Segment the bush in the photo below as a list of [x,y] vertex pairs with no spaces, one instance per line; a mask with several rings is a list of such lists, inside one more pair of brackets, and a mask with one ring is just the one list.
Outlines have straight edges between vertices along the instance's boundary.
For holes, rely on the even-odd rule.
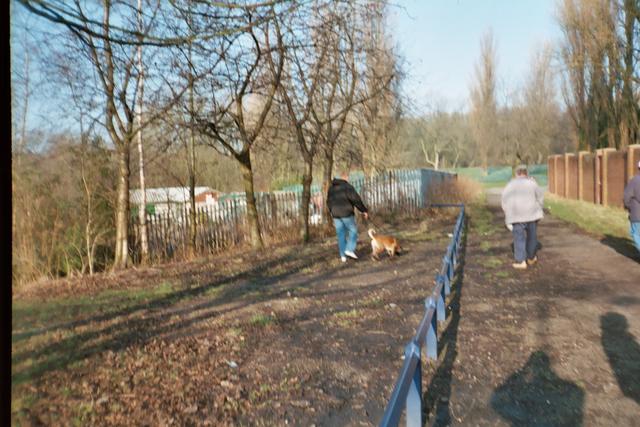
[[439,183],[431,185],[427,192],[427,198],[428,204],[446,204],[453,203],[458,204],[460,203],[467,204],[475,203],[482,194],[482,185],[476,181],[463,176],[458,175],[457,178]]

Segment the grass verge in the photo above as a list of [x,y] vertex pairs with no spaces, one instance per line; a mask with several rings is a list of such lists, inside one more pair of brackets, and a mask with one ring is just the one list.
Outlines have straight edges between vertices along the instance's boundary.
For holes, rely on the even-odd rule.
[[545,196],[545,206],[551,213],[555,217],[574,224],[585,231],[601,238],[607,236],[613,236],[624,239],[628,239],[629,235],[629,226],[628,215],[626,211],[619,208],[607,207],[586,202],[566,199],[547,193]]

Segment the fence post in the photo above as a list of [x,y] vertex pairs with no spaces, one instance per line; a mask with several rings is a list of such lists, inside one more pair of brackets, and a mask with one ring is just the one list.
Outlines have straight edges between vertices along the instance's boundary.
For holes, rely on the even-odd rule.
[[[427,359],[433,360],[437,360],[437,320],[436,316],[432,316],[429,328],[427,334],[425,342]],[[431,296],[425,300],[425,308],[427,312],[431,309],[435,309],[436,304],[432,296]]]
[[632,144],[627,147],[627,172],[626,177],[628,183],[635,176],[638,169],[638,163],[640,160],[640,144]]
[[[443,282],[438,295],[436,313],[437,311],[437,320],[441,322],[446,321],[446,310],[445,303],[447,294],[445,288],[445,287]],[[441,276],[437,275],[436,278],[436,288],[440,280],[441,280]]]
[[608,154],[613,151],[616,151],[615,148],[605,148],[600,150],[602,153],[601,176],[602,199],[601,202],[603,206],[608,206],[609,190],[608,173],[609,175],[609,158]]
[[405,360],[412,358],[417,358],[417,364],[407,396],[406,401],[406,423],[407,427],[423,427],[422,396],[422,385],[420,348],[416,342],[412,340],[405,349]]

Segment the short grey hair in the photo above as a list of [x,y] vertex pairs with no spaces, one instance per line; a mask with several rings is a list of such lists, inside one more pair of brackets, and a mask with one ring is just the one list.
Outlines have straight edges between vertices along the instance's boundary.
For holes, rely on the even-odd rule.
[[516,175],[527,174],[528,172],[527,166],[523,164],[521,164],[517,166],[515,170]]

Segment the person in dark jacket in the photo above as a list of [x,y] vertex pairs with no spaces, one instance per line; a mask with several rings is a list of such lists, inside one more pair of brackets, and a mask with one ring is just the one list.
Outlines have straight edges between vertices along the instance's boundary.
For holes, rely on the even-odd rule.
[[357,237],[358,233],[354,213],[354,207],[364,214],[364,218],[368,220],[368,210],[361,198],[352,185],[348,183],[348,173],[343,173],[340,179],[334,178],[328,191],[327,200],[327,205],[331,213],[336,231],[338,243],[339,252],[342,262],[346,262],[347,256],[354,259],[358,258],[355,252],[357,244]]
[[636,248],[640,253],[640,160],[638,163],[638,172],[634,178],[626,185],[624,192],[624,206],[629,211],[630,229],[630,234]]

